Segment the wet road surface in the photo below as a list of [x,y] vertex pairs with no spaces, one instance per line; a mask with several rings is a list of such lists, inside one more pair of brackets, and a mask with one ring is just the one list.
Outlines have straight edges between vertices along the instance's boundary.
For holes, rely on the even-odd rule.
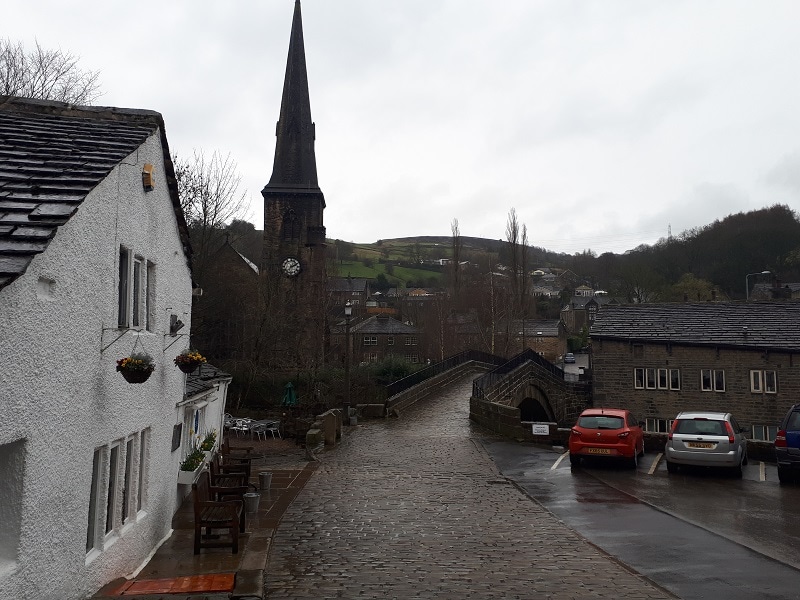
[[[485,441],[485,447],[503,473],[566,523],[603,549],[684,599],[795,599],[800,597],[800,572],[790,565],[798,562],[800,551],[797,544],[798,490],[706,473],[695,473],[683,475],[649,474],[648,460],[643,461],[637,471],[597,465],[571,471],[568,459],[558,463],[559,454],[545,449],[495,439]],[[755,548],[782,559],[788,566],[749,548]]]
[[349,433],[339,448],[322,455],[320,465],[284,517],[274,537],[267,565],[267,598],[391,598],[616,599],[651,599],[672,597],[668,593],[588,543],[500,474],[479,441],[485,436],[471,425],[468,416],[471,376],[448,388],[444,393],[404,412],[400,418],[370,422]]

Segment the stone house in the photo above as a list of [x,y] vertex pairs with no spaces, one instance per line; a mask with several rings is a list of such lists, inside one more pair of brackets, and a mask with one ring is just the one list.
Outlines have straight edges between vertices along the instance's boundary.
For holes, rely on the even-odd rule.
[[349,277],[332,277],[328,279],[328,291],[331,299],[330,304],[330,308],[337,313],[341,314],[346,303],[348,300],[353,308],[353,314],[361,314],[365,309],[367,301],[370,296],[370,291],[369,280],[365,278],[354,278]]
[[[0,408],[0,599],[83,598],[110,581],[133,572],[171,531],[171,518],[187,490],[177,484],[178,467],[192,440],[191,428],[216,429],[224,409],[224,376],[199,403],[185,395],[185,376],[172,361],[188,344],[193,286],[190,265],[191,252],[161,115],[152,111],[91,107],[0,97],[0,358],[3,393]],[[146,383],[130,384],[116,371],[117,361],[136,350],[152,355],[156,368]]]
[[424,362],[426,357],[422,355],[419,340],[420,330],[416,327],[404,323],[385,314],[380,314],[366,318],[350,328],[353,361],[365,363],[377,362],[391,356],[404,359],[409,362],[414,363]]
[[667,432],[672,419],[682,410],[703,410],[732,412],[741,424],[749,427],[751,440],[774,440],[776,426],[790,406],[800,399],[800,302],[738,303],[708,303],[647,304],[607,306],[598,312],[591,331],[591,358],[594,406],[626,407],[645,422],[647,431]]

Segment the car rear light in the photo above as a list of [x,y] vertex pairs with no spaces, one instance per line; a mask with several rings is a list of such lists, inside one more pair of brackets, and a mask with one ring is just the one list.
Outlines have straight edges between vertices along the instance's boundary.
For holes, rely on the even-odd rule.
[[725,424],[728,435],[728,440],[730,444],[733,444],[735,440],[735,435],[732,427],[730,423],[726,421],[725,420]]
[[786,434],[786,430],[779,430],[776,435],[774,443],[774,447],[780,447],[784,448],[787,447]]
[[630,432],[628,431],[622,431],[624,432],[620,432],[618,435],[619,438],[627,438]]
[[676,419],[677,420],[673,420],[671,429],[668,435],[668,439],[671,440],[673,439],[673,435],[676,429],[678,424],[678,420]]

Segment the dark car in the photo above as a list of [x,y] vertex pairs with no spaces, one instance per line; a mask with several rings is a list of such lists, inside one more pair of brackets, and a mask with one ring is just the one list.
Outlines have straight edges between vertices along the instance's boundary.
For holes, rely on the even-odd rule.
[[795,479],[800,470],[800,404],[795,404],[788,412],[780,424],[774,444],[778,468],[778,476],[781,484],[787,483]]

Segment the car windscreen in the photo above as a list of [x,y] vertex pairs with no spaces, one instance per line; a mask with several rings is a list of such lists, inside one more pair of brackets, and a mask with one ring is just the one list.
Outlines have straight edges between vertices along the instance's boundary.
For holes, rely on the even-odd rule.
[[724,421],[703,419],[678,419],[674,433],[682,434],[701,435],[727,435],[727,432]]
[[578,421],[578,426],[588,429],[621,429],[625,423],[623,417],[599,415],[593,415],[591,416],[581,416]]

